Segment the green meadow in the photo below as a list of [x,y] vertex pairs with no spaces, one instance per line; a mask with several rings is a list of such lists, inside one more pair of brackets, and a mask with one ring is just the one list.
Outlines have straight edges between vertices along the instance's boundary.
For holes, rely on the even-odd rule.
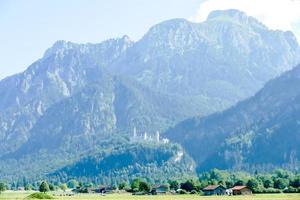
[[[152,195],[137,196],[126,193],[124,194],[109,194],[105,196],[102,196],[98,194],[80,194],[69,197],[70,196],[54,196],[55,199],[86,200],[124,200],[144,200],[148,199],[157,200],[300,200],[300,194],[262,194],[247,196],[210,196],[188,195],[156,195],[150,196]],[[12,192],[8,191],[0,194],[0,200],[19,200],[24,199],[31,193],[27,192]]]

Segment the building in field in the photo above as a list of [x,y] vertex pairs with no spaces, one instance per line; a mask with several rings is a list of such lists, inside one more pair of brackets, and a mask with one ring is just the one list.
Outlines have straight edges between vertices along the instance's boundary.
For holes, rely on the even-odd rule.
[[109,194],[113,192],[113,187],[109,186],[100,186],[99,189],[96,190],[97,193],[105,194]]
[[169,190],[169,186],[167,185],[155,185],[152,187],[151,194],[155,195],[160,194],[166,194]]
[[202,190],[204,193],[204,195],[225,195],[226,193],[226,188],[221,185],[210,185],[206,187]]
[[252,194],[252,190],[246,186],[236,186],[231,189],[232,190],[232,194],[235,195],[250,195]]

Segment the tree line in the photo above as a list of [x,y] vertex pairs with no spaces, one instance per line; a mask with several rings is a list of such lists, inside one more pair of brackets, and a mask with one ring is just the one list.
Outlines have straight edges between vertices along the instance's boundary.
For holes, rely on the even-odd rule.
[[[156,183],[146,178],[137,178],[137,177],[110,185],[111,190],[125,190],[129,192],[144,192],[146,193],[151,192],[155,184],[159,184],[164,187],[168,191],[172,191],[184,194],[187,193],[201,193],[202,189],[209,185],[222,185],[227,188],[231,188],[238,185],[244,185],[250,188],[255,193],[278,193],[282,192],[293,193],[300,192],[300,172],[294,172],[278,169],[271,173],[261,173],[255,172],[253,175],[245,172],[236,172],[224,171],[216,169],[210,170],[212,171],[201,173],[198,178],[166,180],[160,183]],[[79,189],[84,192],[86,188],[96,188],[103,187],[103,185],[96,184],[92,182],[83,182],[72,179],[65,183],[44,181],[40,181],[29,183],[24,182],[23,184],[9,183],[0,182],[0,193],[8,189],[17,190],[21,187],[25,190],[36,190],[42,192],[54,191],[56,190]]]

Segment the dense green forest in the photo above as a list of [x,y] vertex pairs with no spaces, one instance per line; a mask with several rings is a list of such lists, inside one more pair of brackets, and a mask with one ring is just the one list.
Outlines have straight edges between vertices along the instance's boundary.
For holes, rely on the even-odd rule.
[[[30,170],[11,160],[10,166],[14,166],[13,174],[0,179],[10,182],[24,182],[24,178],[28,182],[32,183],[38,180],[47,180],[51,182],[66,182],[74,178],[80,182],[92,182],[95,184],[111,185],[120,182],[129,180],[136,177],[148,178],[150,182],[154,182],[165,181],[173,177],[182,178],[191,178],[196,177],[195,166],[194,161],[185,152],[180,145],[169,143],[165,144],[162,142],[149,141],[131,142],[130,138],[117,136],[112,139],[105,139],[101,138],[100,145],[96,145],[81,151],[75,148],[68,152],[59,152],[54,156],[46,152],[37,152],[35,158],[31,157],[22,160],[25,166],[30,166]],[[0,167],[0,173],[11,170],[4,166]],[[18,174],[17,178],[14,174]]]
[[174,144],[166,144],[145,142],[143,143],[122,144],[119,146],[115,147],[109,151],[103,151],[84,158],[72,164],[62,168],[47,176],[48,179],[55,182],[66,182],[67,180],[74,179],[85,182],[92,182],[96,184],[101,184],[110,185],[125,181],[127,182],[134,178],[139,177],[146,178],[148,182],[152,183],[165,181],[173,177],[183,178],[194,177],[196,176],[195,169],[195,165],[192,159],[184,151],[181,146]]

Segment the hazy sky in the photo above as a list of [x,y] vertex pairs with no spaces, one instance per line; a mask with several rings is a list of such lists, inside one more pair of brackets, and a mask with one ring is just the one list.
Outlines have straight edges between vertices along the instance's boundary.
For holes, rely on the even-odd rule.
[[173,18],[184,18],[198,22],[203,21],[211,10],[220,9],[236,8],[244,11],[248,14],[256,17],[270,27],[275,29],[292,30],[300,39],[300,0],[146,0],[35,0],[0,0],[0,79],[12,74],[23,71],[33,62],[42,56],[45,50],[51,46],[57,40],[65,40],[83,43],[88,42],[97,43],[109,38],[120,37],[126,34],[134,40],[138,40],[151,26],[165,20]]

